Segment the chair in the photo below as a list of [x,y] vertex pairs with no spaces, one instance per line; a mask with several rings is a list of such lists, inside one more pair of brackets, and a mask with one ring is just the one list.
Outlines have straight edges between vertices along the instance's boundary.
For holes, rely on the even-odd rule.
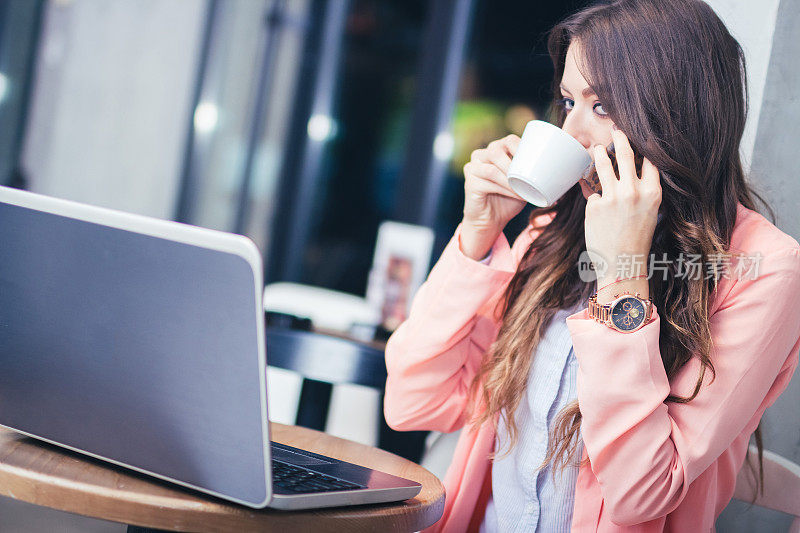
[[280,368],[298,373],[304,378],[299,401],[295,424],[324,432],[334,384],[351,384],[365,386],[378,390],[381,394],[380,408],[375,421],[379,424],[377,446],[415,462],[420,461],[427,432],[397,432],[388,427],[383,416],[383,393],[387,376],[383,349],[380,344],[310,331],[311,321],[306,318],[293,317],[284,313],[268,312],[266,316],[267,326],[266,330],[267,360],[269,366]]
[[[763,453],[764,483],[764,492],[756,497],[754,503],[762,507],[783,512],[795,516],[794,520],[788,533],[800,533],[800,466],[766,449]],[[745,464],[738,474],[733,498],[745,502],[752,502],[756,488],[757,474]],[[750,454],[757,456],[757,448],[751,445],[749,449]]]

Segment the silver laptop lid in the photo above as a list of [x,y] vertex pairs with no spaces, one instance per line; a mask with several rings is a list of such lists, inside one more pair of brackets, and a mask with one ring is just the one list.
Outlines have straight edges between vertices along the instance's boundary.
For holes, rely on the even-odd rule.
[[262,508],[271,499],[265,371],[265,347],[261,296],[263,288],[260,255],[253,242],[244,237],[90,206],[0,187],[0,424],[23,433],[245,505]]

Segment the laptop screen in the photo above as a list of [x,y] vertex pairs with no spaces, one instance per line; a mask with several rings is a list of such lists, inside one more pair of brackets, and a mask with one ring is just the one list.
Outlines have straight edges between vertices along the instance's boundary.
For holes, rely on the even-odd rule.
[[238,255],[16,206],[0,202],[0,424],[17,430],[179,482],[251,504],[262,504],[267,496],[261,382],[258,347],[255,279],[250,263]]

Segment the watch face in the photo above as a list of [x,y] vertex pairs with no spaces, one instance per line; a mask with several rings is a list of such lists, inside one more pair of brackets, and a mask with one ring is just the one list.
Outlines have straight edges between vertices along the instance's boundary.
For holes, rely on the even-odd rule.
[[638,299],[634,297],[624,297],[618,301],[611,311],[611,320],[616,327],[623,331],[630,331],[635,329],[644,322],[646,310],[643,303]]

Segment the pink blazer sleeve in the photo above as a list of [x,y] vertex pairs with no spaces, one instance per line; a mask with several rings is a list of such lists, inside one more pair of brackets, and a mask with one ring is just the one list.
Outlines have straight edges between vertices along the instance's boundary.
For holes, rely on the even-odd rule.
[[633,333],[617,332],[590,319],[585,309],[567,317],[578,365],[577,390],[583,418],[581,430],[586,452],[601,489],[605,508],[614,522],[628,526],[667,515],[680,504],[692,482],[706,469],[745,431],[752,432],[764,411],[786,387],[797,365],[800,340],[800,248],[792,247],[772,252],[761,259],[757,279],[731,279],[719,291],[725,296],[709,320],[714,347],[711,356],[717,374],[712,383],[709,372],[699,394],[690,403],[664,402],[669,394],[690,395],[699,374],[699,364],[694,359],[669,383],[662,363],[659,342],[660,318],[656,309],[656,319]]
[[[496,337],[500,326],[493,310],[514,273],[522,256],[541,229],[533,230],[531,224],[523,231],[510,248],[506,237],[501,233],[493,245],[489,264],[483,264],[464,255],[460,248],[460,224],[428,277],[414,296],[408,317],[389,338],[385,351],[388,376],[386,386],[384,412],[388,425],[397,430],[430,430],[450,432],[460,429],[466,422],[469,389],[484,354]],[[550,215],[542,215],[547,222]]]

